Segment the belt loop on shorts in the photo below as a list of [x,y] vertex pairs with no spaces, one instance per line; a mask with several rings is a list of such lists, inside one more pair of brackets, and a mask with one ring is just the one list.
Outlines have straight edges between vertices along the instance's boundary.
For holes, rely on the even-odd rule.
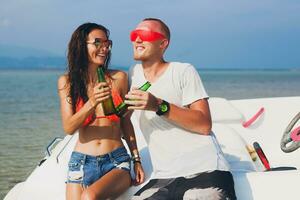
[[112,152],[109,152],[108,155],[111,162],[115,161],[114,160],[113,157]]
[[84,155],[82,160],[81,161],[83,166],[86,162],[86,157],[88,156]]

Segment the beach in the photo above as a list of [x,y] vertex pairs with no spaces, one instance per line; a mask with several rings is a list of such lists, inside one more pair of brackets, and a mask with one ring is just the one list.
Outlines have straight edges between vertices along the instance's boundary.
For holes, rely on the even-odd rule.
[[[57,93],[57,78],[65,72],[61,70],[0,70],[0,103],[1,107],[0,118],[0,125],[1,129],[0,134],[0,199],[3,199],[6,194],[16,183],[24,181],[42,159],[45,155],[45,147],[56,137],[63,137],[64,135],[61,125],[61,121],[59,107],[59,101]],[[229,70],[219,69],[198,69],[198,70],[208,94],[211,97],[222,97],[230,100],[235,99],[260,98],[290,96],[300,96],[300,70],[291,70],[287,69],[283,70],[255,70],[233,69]]]

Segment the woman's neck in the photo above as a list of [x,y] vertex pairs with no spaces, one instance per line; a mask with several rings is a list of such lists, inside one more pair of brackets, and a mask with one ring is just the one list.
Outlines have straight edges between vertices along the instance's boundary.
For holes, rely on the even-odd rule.
[[90,65],[88,69],[88,82],[92,84],[93,85],[94,85],[98,82],[98,78],[97,71],[98,66],[94,65]]

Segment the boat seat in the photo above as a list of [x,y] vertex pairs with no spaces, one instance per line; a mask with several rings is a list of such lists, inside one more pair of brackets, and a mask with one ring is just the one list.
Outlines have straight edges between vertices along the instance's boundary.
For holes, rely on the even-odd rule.
[[245,118],[242,113],[231,104],[228,100],[223,98],[212,97],[207,101],[209,102],[212,120],[213,123],[241,123],[243,122]]
[[232,171],[237,171],[250,172],[257,171],[256,167],[247,149],[247,144],[245,140],[233,129],[228,126],[223,124],[215,123],[213,126],[213,131],[217,139],[224,154],[225,158],[228,162]]

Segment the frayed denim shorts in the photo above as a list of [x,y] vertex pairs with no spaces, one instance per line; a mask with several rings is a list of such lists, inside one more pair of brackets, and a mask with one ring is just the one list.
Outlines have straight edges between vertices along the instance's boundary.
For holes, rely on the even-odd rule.
[[110,171],[116,168],[125,170],[130,172],[131,159],[127,152],[125,147],[121,147],[111,152],[103,155],[97,156],[93,156],[74,151],[71,156],[68,166],[68,174],[66,183],[77,183],[83,185],[84,187],[88,187]]

